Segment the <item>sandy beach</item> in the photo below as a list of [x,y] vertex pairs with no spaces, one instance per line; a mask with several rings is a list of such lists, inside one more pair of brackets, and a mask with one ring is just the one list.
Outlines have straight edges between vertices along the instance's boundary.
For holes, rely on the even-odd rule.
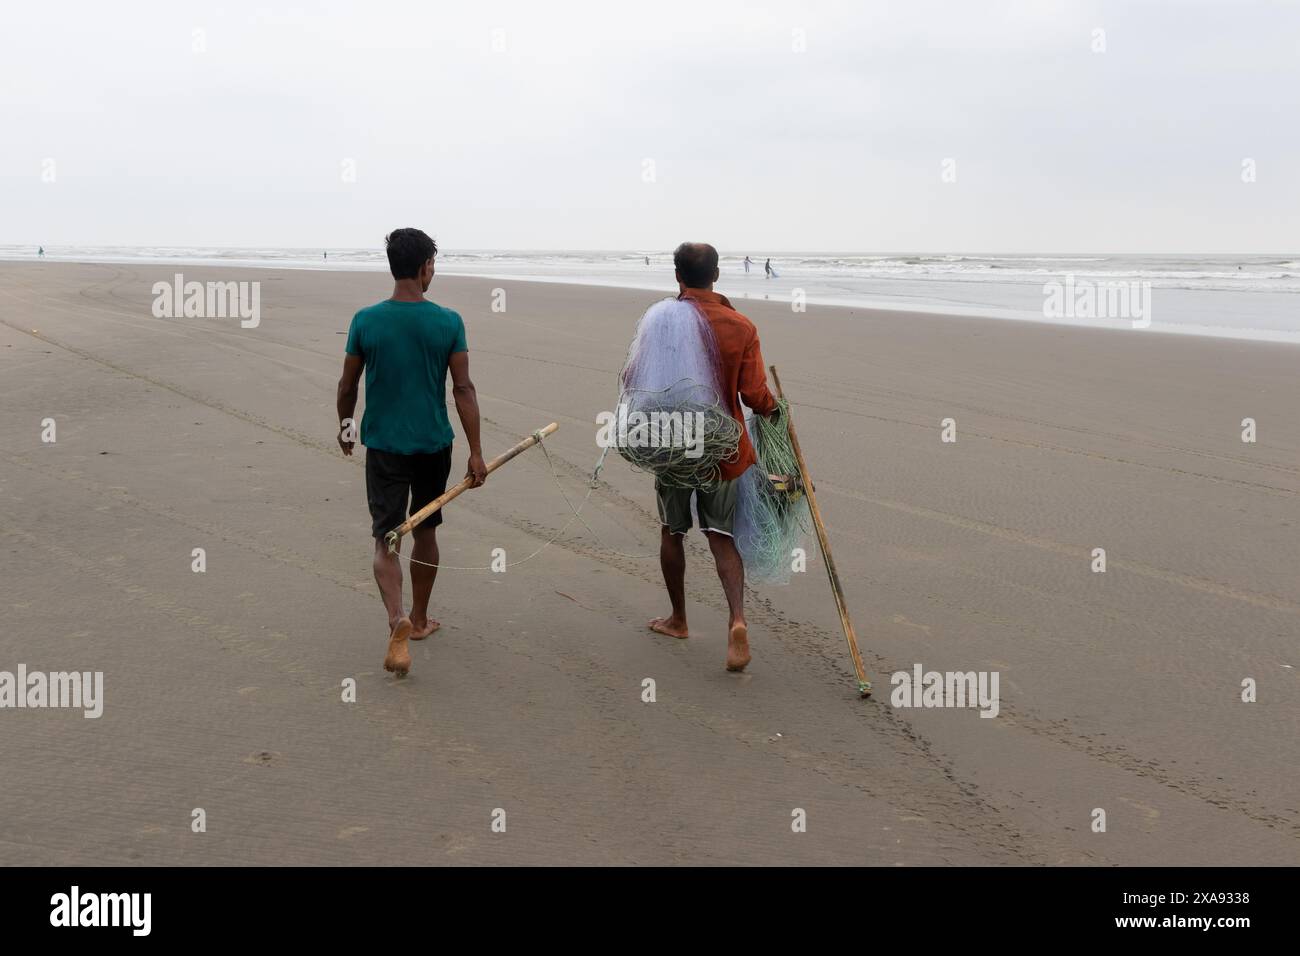
[[[433,595],[443,630],[419,646],[404,681],[382,671],[386,626],[372,577],[362,455],[346,460],[335,443],[334,391],[350,316],[392,288],[384,273],[37,263],[0,265],[1,670],[103,671],[103,716],[90,720],[74,709],[0,710],[0,864],[571,864],[1176,865],[1300,863],[1295,766],[1300,728],[1300,346],[811,306],[738,298],[788,389],[876,696],[859,701],[821,561],[810,538],[808,572],[747,596],[754,661],[742,676],[723,671],[725,604],[700,534],[689,541],[690,641],[649,634],[644,622],[664,612],[652,480],[612,457],[582,515],[548,549],[506,572],[443,569]],[[553,420],[560,431],[449,507],[439,536],[444,564],[483,569],[497,547],[518,562],[563,530],[597,459],[595,415],[611,407],[632,326],[655,294],[628,289],[438,277],[429,296],[463,314],[490,457]],[[242,329],[237,319],[155,318],[152,285],[180,270],[188,280],[260,281],[260,325]],[[924,669],[998,672],[1002,700],[994,720],[971,710],[891,707],[890,673]],[[1256,420],[1257,442],[1242,442],[1242,419]],[[955,420],[956,442],[941,442],[942,420]],[[1092,571],[1094,548],[1106,549],[1106,573]],[[807,832],[791,832],[793,811],[806,811]],[[506,311],[492,312],[493,289],[505,288]],[[43,419],[55,419],[57,440],[42,442]],[[463,474],[466,450],[458,441],[452,476]],[[1256,682],[1257,702],[1241,701],[1244,680]],[[194,548],[205,549],[206,572],[192,571]]]

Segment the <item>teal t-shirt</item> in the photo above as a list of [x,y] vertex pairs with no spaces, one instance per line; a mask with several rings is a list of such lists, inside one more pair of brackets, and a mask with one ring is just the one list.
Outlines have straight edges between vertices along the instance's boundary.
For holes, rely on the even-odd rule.
[[429,301],[407,302],[388,300],[358,311],[351,322],[345,349],[348,354],[363,358],[365,370],[365,406],[359,440],[365,447],[398,454],[433,453],[449,446],[455,438],[447,415],[445,394],[447,371],[451,354],[467,350],[464,324],[459,314]]

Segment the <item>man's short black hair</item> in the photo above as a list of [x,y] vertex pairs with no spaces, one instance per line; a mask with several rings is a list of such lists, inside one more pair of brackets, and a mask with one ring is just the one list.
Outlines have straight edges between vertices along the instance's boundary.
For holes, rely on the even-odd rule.
[[687,288],[708,288],[715,281],[719,259],[717,250],[711,244],[684,242],[677,247],[674,253],[674,264],[679,279]]
[[386,250],[391,272],[394,279],[402,279],[417,278],[424,264],[438,253],[435,241],[421,230],[413,228],[401,228],[393,231],[385,237]]

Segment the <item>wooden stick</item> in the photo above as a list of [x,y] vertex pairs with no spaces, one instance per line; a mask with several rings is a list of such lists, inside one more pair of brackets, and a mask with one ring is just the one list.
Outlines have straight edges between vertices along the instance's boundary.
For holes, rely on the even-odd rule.
[[[448,503],[472,487],[472,479],[467,477],[415,513],[409,516],[407,520],[387,534],[385,538],[390,553],[395,551],[398,542],[402,536],[408,534],[416,527]],[[555,432],[559,427],[558,423],[552,422],[496,458],[486,464],[486,471],[489,475],[524,451],[539,443],[541,439]]]
[[[827,535],[816,500],[814,488],[797,436],[787,402],[786,421],[791,444],[800,470],[800,477],[808,499],[809,507],[845,637],[851,654],[861,696],[868,697],[871,693],[871,683],[867,680],[865,668],[857,645],[855,633],[844,598],[841,585]],[[770,368],[778,397],[785,398],[777,369],[773,364]]]

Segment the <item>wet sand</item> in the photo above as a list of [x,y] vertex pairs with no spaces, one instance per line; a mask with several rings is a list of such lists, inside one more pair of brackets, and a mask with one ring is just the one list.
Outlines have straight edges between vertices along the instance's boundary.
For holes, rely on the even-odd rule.
[[[792,399],[876,697],[860,702],[819,556],[811,543],[808,573],[748,596],[753,662],[743,676],[725,673],[725,605],[700,534],[688,543],[690,641],[649,634],[644,622],[667,611],[656,558],[652,481],[612,458],[583,515],[601,541],[576,522],[540,555],[506,572],[442,570],[433,597],[443,630],[413,649],[413,673],[399,681],[381,669],[388,631],[372,578],[361,454],[345,460],[334,442],[334,390],[351,313],[389,293],[382,274],[41,263],[0,265],[0,595],[0,669],[104,671],[104,716],[92,721],[76,710],[0,710],[0,864],[701,863],[1214,865],[1300,863],[1300,815],[1295,774],[1300,723],[1300,349],[1290,346],[820,307],[741,299]],[[615,377],[635,321],[654,293],[542,283],[437,278],[430,295],[465,316],[489,457],[554,419],[562,426],[546,445],[563,491],[577,503],[597,456],[595,415],[615,402]],[[486,567],[497,547],[517,562],[557,534],[570,516],[543,453],[533,449],[450,506],[439,536],[445,565]],[[153,317],[151,285],[180,271],[190,280],[261,280],[261,322]],[[1001,713],[891,707],[889,673],[924,669],[999,672]],[[1240,441],[1244,417],[1258,422],[1258,442]],[[956,419],[956,443],[939,440],[944,418]],[[206,549],[207,572],[191,571],[193,548]],[[42,419],[57,421],[57,441],[41,442]],[[1258,683],[1258,702],[1240,701],[1246,678]],[[506,312],[490,311],[495,287],[506,289]],[[1105,809],[1107,832],[1092,833],[1093,809]],[[1090,570],[1097,547],[1107,549],[1106,573]],[[791,832],[794,810],[806,811],[807,832]],[[192,832],[194,809],[204,809],[207,832]],[[644,679],[655,681],[656,702],[642,702]]]

